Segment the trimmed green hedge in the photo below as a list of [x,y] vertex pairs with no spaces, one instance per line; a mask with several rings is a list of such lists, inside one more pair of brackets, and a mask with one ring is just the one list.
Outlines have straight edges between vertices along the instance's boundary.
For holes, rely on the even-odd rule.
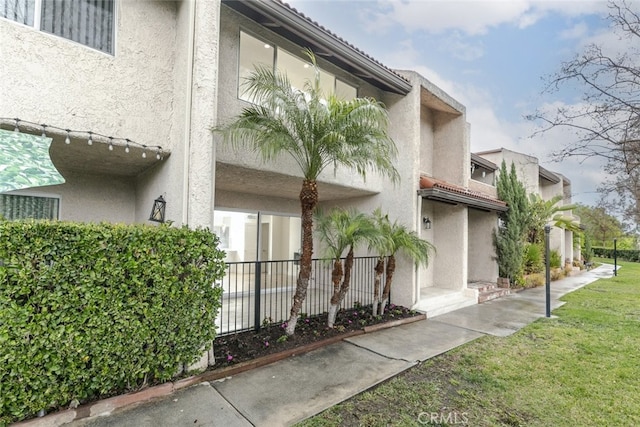
[[[640,262],[640,250],[617,249],[617,258],[621,260],[629,261],[634,262]],[[614,248],[593,247],[593,254],[597,257],[607,258],[614,259]]]
[[75,400],[81,402],[136,389],[147,383],[165,381],[175,375],[180,364],[190,364],[201,356],[204,347],[210,345],[215,335],[215,319],[221,303],[222,289],[213,286],[215,280],[224,275],[224,252],[217,249],[219,239],[207,230],[136,225],[88,224],[39,221],[0,221],[0,424],[31,417],[39,411],[66,407]]

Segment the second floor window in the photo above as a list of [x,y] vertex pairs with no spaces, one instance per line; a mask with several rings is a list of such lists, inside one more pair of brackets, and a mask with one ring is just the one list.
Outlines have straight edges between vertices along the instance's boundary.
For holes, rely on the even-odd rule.
[[[248,101],[252,101],[242,88],[243,82],[259,64],[285,73],[295,88],[302,90],[306,81],[314,79],[314,72],[309,63],[299,57],[294,55],[275,45],[261,40],[241,31],[240,36],[239,81],[239,98]],[[323,91],[327,94],[335,94],[341,98],[349,100],[357,97],[357,88],[341,80],[324,70],[320,70],[320,84]]]
[[114,15],[114,0],[0,0],[0,17],[5,18],[26,25],[32,26],[43,31],[60,36],[107,53],[113,53]]

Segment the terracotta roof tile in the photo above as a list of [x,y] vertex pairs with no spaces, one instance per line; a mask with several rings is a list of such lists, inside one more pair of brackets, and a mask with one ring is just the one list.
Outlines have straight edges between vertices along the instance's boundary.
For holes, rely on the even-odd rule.
[[449,183],[445,181],[425,176],[420,176],[420,189],[428,189],[432,188],[445,190],[448,191],[466,196],[488,201],[506,206],[505,202],[478,191],[473,191],[466,188]]

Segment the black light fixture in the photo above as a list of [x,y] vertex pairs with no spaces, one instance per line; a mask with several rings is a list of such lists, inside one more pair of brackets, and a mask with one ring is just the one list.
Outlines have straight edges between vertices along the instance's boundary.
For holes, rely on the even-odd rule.
[[432,223],[429,217],[423,217],[423,222],[425,230],[426,229],[431,229]]
[[166,202],[162,195],[155,199],[149,219],[151,221],[162,223],[166,222],[165,221],[165,214]]

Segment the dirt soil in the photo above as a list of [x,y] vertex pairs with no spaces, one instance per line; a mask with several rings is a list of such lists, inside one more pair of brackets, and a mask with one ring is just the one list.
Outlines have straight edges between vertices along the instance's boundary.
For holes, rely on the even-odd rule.
[[216,361],[216,369],[226,367],[263,356],[280,352],[351,332],[361,330],[365,327],[416,316],[420,313],[401,306],[392,305],[386,309],[384,314],[374,317],[371,313],[371,306],[362,306],[340,310],[337,315],[334,328],[327,328],[327,313],[312,317],[302,315],[298,321],[294,335],[289,337],[285,332],[286,323],[278,324],[267,324],[257,332],[251,331],[217,337],[214,342]]

